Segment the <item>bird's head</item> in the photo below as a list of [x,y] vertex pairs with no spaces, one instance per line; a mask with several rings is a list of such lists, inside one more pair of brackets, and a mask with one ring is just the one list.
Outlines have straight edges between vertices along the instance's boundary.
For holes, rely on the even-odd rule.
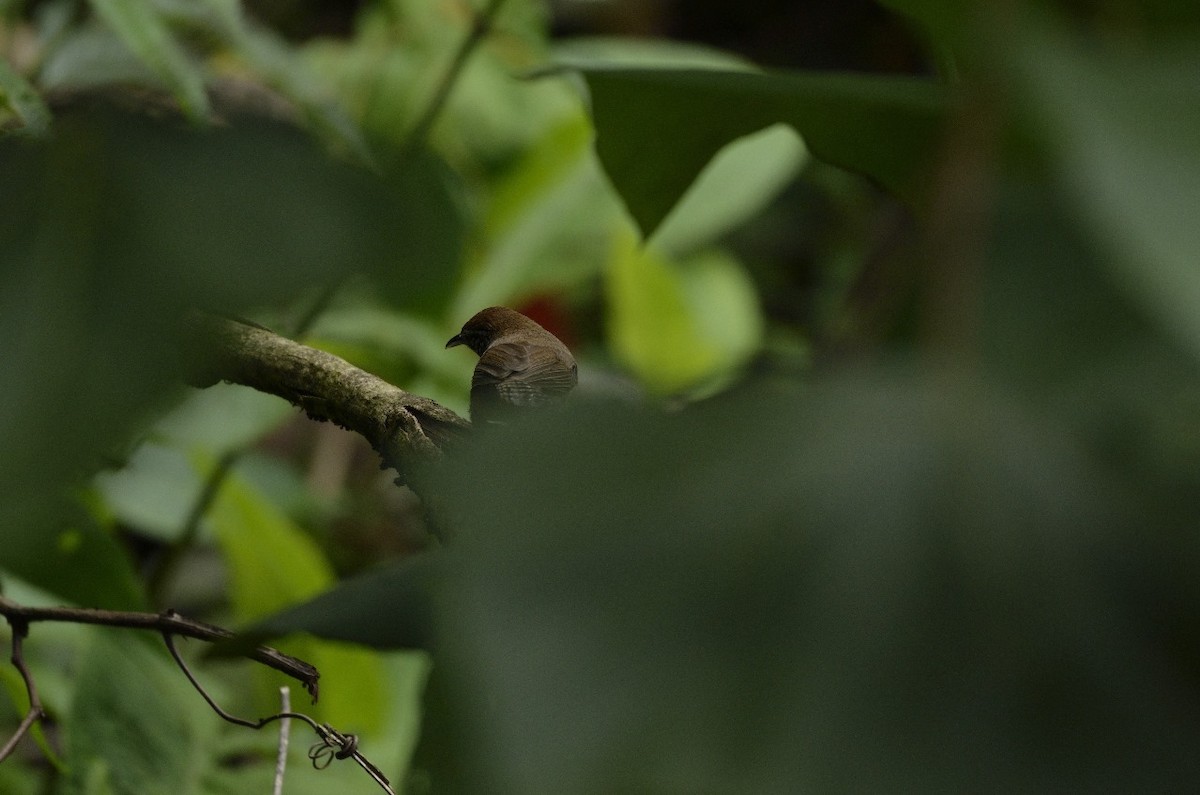
[[481,310],[466,322],[459,333],[452,337],[446,344],[446,348],[464,345],[481,356],[491,343],[506,333],[523,328],[532,327],[543,333],[541,327],[522,314],[504,307],[496,306]]

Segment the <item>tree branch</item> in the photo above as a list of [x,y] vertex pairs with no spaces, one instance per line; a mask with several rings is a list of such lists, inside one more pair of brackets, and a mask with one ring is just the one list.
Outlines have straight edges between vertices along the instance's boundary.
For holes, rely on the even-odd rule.
[[[309,753],[315,768],[324,768],[334,759],[352,759],[389,795],[395,794],[384,774],[358,750],[358,741],[355,735],[342,733],[327,724],[319,724],[307,715],[290,711],[290,704],[284,703],[284,711],[253,721],[235,716],[224,710],[202,686],[177,650],[174,641],[176,635],[211,641],[233,638],[235,634],[223,628],[186,618],[172,611],[159,614],[62,607],[29,607],[0,596],[0,611],[12,628],[12,662],[24,680],[30,705],[29,710],[15,732],[0,748],[0,763],[8,756],[34,724],[45,716],[33,677],[24,662],[23,643],[32,622],[55,621],[140,629],[151,629],[160,632],[171,656],[189,681],[219,717],[232,723],[254,729],[260,729],[274,721],[303,720],[318,734],[319,742]],[[288,675],[300,681],[315,703],[317,699],[319,672],[312,664],[265,646],[259,646],[245,652],[244,656]]]
[[[187,618],[171,611],[160,614],[63,607],[34,607],[22,605],[0,596],[0,612],[14,628],[14,637],[18,635],[17,629],[39,621],[54,621],[153,630],[166,634],[179,635],[211,642],[233,638],[235,634],[224,628]],[[319,672],[311,664],[266,646],[258,646],[245,652],[244,656],[283,673],[300,682],[313,699],[317,700]]]
[[402,482],[411,484],[414,471],[439,459],[444,449],[463,435],[471,423],[433,400],[404,391],[332,354],[305,346],[250,323],[195,312],[185,320],[184,346],[188,383],[203,388],[225,380],[284,398],[317,420],[327,420],[363,436],[380,455],[384,465],[396,469]]
[[28,632],[28,622],[20,618],[8,616],[8,622],[12,628],[11,661],[23,679],[30,704],[27,712],[14,733],[0,749],[0,763],[10,755],[24,735],[32,729],[33,725],[45,716],[45,711],[41,703],[34,680],[24,661],[23,642]]

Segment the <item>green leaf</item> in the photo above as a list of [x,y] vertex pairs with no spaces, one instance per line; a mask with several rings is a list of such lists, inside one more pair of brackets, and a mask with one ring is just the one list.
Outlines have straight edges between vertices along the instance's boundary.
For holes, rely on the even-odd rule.
[[247,446],[278,427],[296,414],[296,409],[281,398],[238,385],[222,383],[200,390],[192,391],[168,413],[158,419],[150,432],[151,436],[184,448],[201,445],[215,455]]
[[50,111],[35,88],[12,68],[4,58],[0,58],[0,101],[8,105],[21,121],[24,131],[34,135],[39,135],[45,132],[51,121]]
[[[372,570],[346,581],[306,602],[273,615],[250,628],[247,632],[254,637],[279,635],[303,630],[323,638],[361,643],[378,649],[422,649],[431,646],[433,625],[431,594],[444,566],[438,556],[427,554]],[[380,621],[381,606],[386,606],[387,621]]]
[[1142,306],[1188,345],[1196,355],[1200,352],[1200,270],[1196,266],[1196,252],[1200,250],[1200,229],[1193,210],[1200,205],[1200,153],[1194,143],[1200,131],[1200,60],[1194,47],[1168,45],[1144,53],[1106,52],[1088,48],[1047,19],[1035,18],[1021,30],[1021,46],[1004,51],[1027,106],[1034,133],[1045,143],[1093,234],[1110,253],[1109,263]]
[[962,791],[986,768],[990,786],[1007,792],[1138,787],[1138,781],[1190,780],[1200,728],[1178,701],[1192,691],[1192,677],[1162,675],[1195,659],[1187,640],[1198,603],[1193,577],[1200,553],[1191,529],[1195,496],[1164,533],[1155,531],[1178,507],[1152,508],[1126,491],[1139,477],[1118,481],[1065,429],[970,371],[927,374],[900,361],[865,372],[834,374],[804,385],[780,381],[743,388],[666,417],[635,408],[574,403],[564,415],[482,436],[438,474],[459,533],[440,599],[439,654],[434,661],[450,704],[436,718],[455,716],[461,741],[434,775],[468,777],[466,792],[659,792]]
[[924,30],[935,49],[949,51],[964,44],[964,34],[971,29],[970,23],[974,18],[975,7],[984,5],[973,0],[891,0],[878,0],[881,4],[907,16],[918,23]]
[[592,36],[558,40],[554,42],[551,53],[554,63],[565,68],[580,70],[596,68],[626,67],[692,69],[710,68],[720,70],[742,69],[748,71],[758,71],[740,56],[723,50],[687,42],[634,38]]
[[119,471],[98,473],[95,484],[97,493],[103,499],[106,511],[124,525],[165,541],[177,538],[203,488],[202,479],[186,455],[177,449],[152,443],[140,445]]
[[218,721],[163,650],[142,638],[130,639],[127,630],[95,629],[92,644],[82,657],[76,683],[76,693],[65,721],[70,769],[65,789],[68,793],[112,792],[116,795],[141,795],[145,793],[200,794],[201,778],[214,761],[209,754]]
[[411,171],[393,181],[330,160],[297,130],[260,125],[196,132],[113,114],[70,113],[56,120],[55,135],[41,139],[9,138],[0,143],[0,251],[0,334],[9,370],[21,376],[0,380],[0,440],[8,452],[0,464],[0,537],[7,539],[3,565],[46,589],[98,606],[117,607],[136,601],[128,564],[112,538],[78,518],[73,499],[101,466],[119,462],[120,450],[180,388],[176,327],[183,312],[195,306],[236,314],[251,306],[287,301],[308,288],[366,270],[406,285],[406,300],[418,304],[449,288],[457,255],[459,225],[444,183],[413,161]]
[[758,349],[763,324],[755,290],[739,263],[726,255],[709,251],[682,261],[669,261],[652,248],[637,248],[628,235],[618,247],[605,279],[610,306],[609,335],[615,354],[652,392],[671,393],[701,385],[705,381],[727,375]]
[[606,171],[645,234],[649,237],[710,159],[727,143],[781,121],[797,129],[813,156],[869,177],[914,206],[920,207],[927,191],[933,154],[942,126],[946,103],[945,91],[931,81],[909,78],[835,74],[797,73],[758,74],[715,70],[591,69],[584,72],[590,90],[596,130],[596,148]]
[[102,90],[113,85],[148,86],[159,87],[160,82],[156,75],[130,50],[119,36],[96,18],[87,23],[66,27],[59,33],[54,46],[48,49],[38,75],[38,81],[43,90],[68,92],[94,88]]
[[155,4],[144,0],[90,0],[93,9],[121,38],[125,43],[167,87],[179,102],[184,113],[194,122],[202,124],[209,122],[210,110],[200,67],[194,63],[175,38],[162,18]]

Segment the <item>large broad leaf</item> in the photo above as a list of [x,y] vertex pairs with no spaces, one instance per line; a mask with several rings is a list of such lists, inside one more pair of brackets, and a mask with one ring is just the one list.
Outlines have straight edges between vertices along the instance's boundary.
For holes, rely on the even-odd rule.
[[139,581],[126,553],[110,532],[68,501],[66,494],[55,493],[51,488],[67,477],[67,472],[36,472],[40,476],[58,480],[34,480],[35,472],[5,473],[4,485],[6,500],[3,516],[7,523],[0,533],[3,545],[0,572],[15,575],[60,599],[81,605],[133,610],[144,608],[144,599]]
[[[388,180],[332,161],[298,131],[259,124],[202,133],[115,115],[79,113],[60,117],[53,137],[44,140],[8,139],[0,144],[0,330],[9,377],[0,382],[0,440],[6,452],[0,471],[5,500],[0,507],[0,534],[6,545],[4,564],[41,587],[98,606],[117,606],[107,601],[115,591],[128,592],[128,570],[122,566],[95,563],[120,559],[115,546],[85,528],[71,535],[72,495],[171,394],[180,372],[173,331],[181,314],[194,305],[236,314],[252,306],[289,300],[311,285],[321,285],[360,271],[383,272],[410,288],[405,297],[417,305],[446,289],[456,255],[459,225],[442,179],[414,160],[403,176]],[[106,543],[110,551],[94,557],[91,577],[77,578],[51,550],[93,550]],[[86,582],[96,589],[91,600],[80,586]]]
[[155,793],[202,794],[202,777],[214,766],[213,741],[218,720],[162,649],[153,647],[153,638],[128,638],[129,630],[95,629],[93,641],[84,655],[77,675],[75,696],[65,720],[70,768],[64,792],[81,795],[100,792],[124,795]]
[[[283,611],[260,622],[247,631],[252,637],[271,636],[301,631],[329,639],[355,642],[381,649],[428,649],[433,642],[432,595],[435,584],[439,581],[444,564],[440,556],[434,553],[382,567],[341,583],[309,601]],[[380,609],[386,609],[388,619],[380,620]]]
[[692,254],[700,247],[712,244],[760,211],[797,173],[806,161],[806,152],[803,143],[791,128],[778,124],[735,141],[723,148],[702,171],[659,226],[648,243],[659,250],[676,255]]
[[781,121],[795,127],[814,156],[869,177],[914,205],[921,204],[929,179],[932,156],[939,137],[946,101],[944,90],[929,81],[909,78],[834,74],[785,73],[759,74],[742,71],[594,68],[584,72],[590,91],[596,130],[596,147],[605,169],[645,234],[650,235],[710,159],[727,143]]
[[1004,55],[1026,107],[1031,130],[1051,154],[1094,238],[1103,245],[1116,272],[1146,308],[1200,355],[1200,272],[1195,259],[1200,247],[1200,225],[1195,222],[1195,209],[1200,203],[1200,71],[1200,59],[1194,46],[1163,45],[1146,52],[1097,52],[1046,20],[1037,19],[1019,29],[1021,46],[1007,49]]
[[[1148,533],[1148,517],[1069,435],[991,390],[975,376],[929,378],[903,372],[834,377],[801,390],[781,383],[733,393],[671,417],[594,405],[490,435],[445,469],[442,483],[458,522],[457,561],[444,585],[436,671],[444,684],[462,739],[433,775],[461,778],[464,792],[619,792],[895,790],[969,790],[984,770],[989,787],[1014,791],[1135,787],[1145,781],[1195,781],[1199,728],[1178,702],[1195,687],[1192,647],[1176,648],[1192,624],[1197,544],[1170,532]],[[1174,554],[1170,569],[1147,544],[1149,534]]]

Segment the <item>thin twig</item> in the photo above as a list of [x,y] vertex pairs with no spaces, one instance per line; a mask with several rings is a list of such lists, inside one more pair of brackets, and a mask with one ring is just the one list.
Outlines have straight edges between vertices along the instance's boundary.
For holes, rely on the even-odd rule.
[[426,109],[412,129],[408,138],[408,148],[414,148],[425,143],[431,129],[443,107],[447,101],[455,83],[475,48],[491,30],[494,19],[505,0],[489,0],[487,6],[475,15],[472,26],[440,81]]
[[[286,769],[290,736],[290,729],[291,721],[290,717],[285,717],[281,721],[273,790],[273,795],[282,795],[284,777]],[[280,712],[285,715],[291,711],[290,694],[290,688],[286,685],[280,687]]]
[[0,763],[9,756],[22,738],[45,713],[40,700],[34,680],[23,659],[23,641],[28,633],[28,620],[6,616],[12,629],[12,646],[11,662],[16,667],[24,682],[30,704],[29,709],[11,738],[0,749]]
[[[62,607],[32,607],[21,605],[0,595],[0,615],[4,615],[12,624],[14,619],[20,622],[54,621],[150,630],[193,638],[210,642],[234,638],[235,634],[224,628],[187,618],[169,610],[162,614]],[[300,682],[315,701],[318,695],[319,671],[311,664],[267,646],[258,646],[245,652],[245,657],[278,671]]]
[[309,757],[316,769],[323,769],[334,759],[353,759],[389,795],[395,795],[388,780],[377,767],[358,751],[357,737],[352,734],[343,734],[327,724],[319,724],[312,718],[302,713],[285,711],[256,720],[241,718],[225,711],[201,685],[175,647],[172,635],[168,632],[163,632],[163,638],[171,655],[188,680],[219,717],[231,723],[258,730],[277,720],[299,719],[309,725],[321,740],[309,750]]

